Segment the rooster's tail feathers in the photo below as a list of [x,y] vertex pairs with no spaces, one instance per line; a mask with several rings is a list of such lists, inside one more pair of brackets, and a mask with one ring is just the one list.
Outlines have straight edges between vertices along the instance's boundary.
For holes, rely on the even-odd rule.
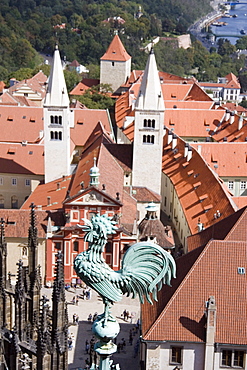
[[139,242],[130,247],[124,256],[122,263],[122,291],[128,295],[132,294],[133,299],[138,294],[142,304],[144,295],[148,302],[152,304],[152,301],[150,297],[151,292],[154,300],[157,300],[157,291],[161,289],[163,284],[167,284],[170,285],[171,278],[176,276],[176,268],[175,261],[171,255],[156,244],[151,242]]

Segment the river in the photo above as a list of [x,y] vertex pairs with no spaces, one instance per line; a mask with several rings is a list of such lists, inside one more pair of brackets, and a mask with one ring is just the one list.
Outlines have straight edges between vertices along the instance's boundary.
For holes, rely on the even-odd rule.
[[226,22],[228,25],[219,26],[215,26],[211,25],[211,31],[215,34],[216,38],[227,38],[234,46],[239,37],[247,34],[247,0],[243,1],[240,0],[234,7],[234,8],[228,11],[228,15],[232,16],[231,18],[223,17],[217,20],[217,22]]

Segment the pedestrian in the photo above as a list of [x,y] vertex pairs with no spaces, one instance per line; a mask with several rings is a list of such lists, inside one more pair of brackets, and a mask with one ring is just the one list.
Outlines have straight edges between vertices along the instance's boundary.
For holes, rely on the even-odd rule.
[[87,339],[85,342],[85,351],[87,355],[89,352],[89,342]]
[[76,299],[75,295],[72,299],[72,303],[75,304]]
[[72,348],[72,341],[70,337],[68,340],[68,347],[70,351]]
[[79,317],[80,316],[76,315],[76,323],[78,326],[79,322]]
[[92,320],[92,314],[90,313],[88,317],[88,322],[91,322]]
[[123,312],[124,321],[126,321],[127,313],[126,308]]
[[77,316],[75,312],[73,315],[73,324],[76,324],[76,316]]
[[85,364],[85,369],[89,369],[90,363],[89,359],[87,358],[86,357]]
[[132,331],[130,328],[129,337],[129,344],[132,345],[133,343],[133,338]]
[[126,312],[127,322],[130,317],[129,311]]
[[120,353],[121,349],[121,344],[119,342],[117,345],[117,352]]
[[79,299],[78,298],[78,294],[76,297],[76,305],[78,306]]
[[98,315],[96,311],[93,316],[93,322],[96,320]]

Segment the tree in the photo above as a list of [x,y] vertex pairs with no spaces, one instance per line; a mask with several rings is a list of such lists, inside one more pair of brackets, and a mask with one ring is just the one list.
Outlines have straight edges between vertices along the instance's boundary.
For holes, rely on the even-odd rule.
[[29,41],[28,41],[24,39],[19,39],[14,46],[13,51],[13,55],[14,61],[16,66],[20,68],[26,68],[26,67],[30,68],[34,67],[34,58],[36,53],[34,49],[32,47]]
[[79,74],[75,71],[73,71],[65,70],[64,73],[65,80],[68,92],[69,91],[70,91],[80,82],[81,78]]
[[222,56],[229,56],[235,52],[236,51],[236,47],[230,43],[231,42],[227,39],[221,38],[218,41],[218,54]]
[[87,108],[92,109],[108,109],[112,106],[114,105],[114,101],[109,95],[109,91],[110,89],[112,93],[112,90],[108,84],[100,84],[96,86],[93,86],[89,89],[81,96],[76,96],[74,97],[87,107]]
[[12,74],[12,78],[13,76],[16,80],[21,81],[25,79],[28,79],[32,77],[33,75],[33,70],[29,68],[22,68],[18,70],[13,73]]
[[237,40],[235,46],[236,44],[236,48],[242,50],[246,50],[247,48],[247,36],[243,36],[241,37]]

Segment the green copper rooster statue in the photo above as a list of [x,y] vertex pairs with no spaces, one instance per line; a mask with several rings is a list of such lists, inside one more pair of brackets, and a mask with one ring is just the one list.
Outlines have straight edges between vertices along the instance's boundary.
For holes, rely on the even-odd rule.
[[170,285],[171,278],[175,276],[176,268],[174,260],[171,255],[156,244],[149,241],[136,243],[129,248],[125,254],[122,261],[122,269],[118,271],[114,271],[106,264],[102,253],[107,241],[107,236],[114,233],[116,229],[116,222],[111,220],[105,215],[97,215],[92,217],[91,221],[85,220],[86,225],[80,226],[86,233],[85,240],[89,243],[88,250],[79,254],[75,259],[74,264],[75,271],[82,280],[89,286],[98,292],[106,305],[121,300],[123,293],[134,298],[138,295],[142,304],[145,296],[150,304],[153,304],[149,294],[152,293],[153,300],[157,300],[157,290],[161,289],[163,283]]
[[74,268],[77,274],[85,284],[95,290],[102,297],[105,307],[104,313],[99,315],[92,328],[93,332],[100,340],[95,346],[95,350],[100,356],[100,370],[110,370],[111,366],[110,356],[116,351],[116,345],[111,341],[119,334],[119,325],[115,318],[110,314],[110,308],[113,303],[121,300],[122,296],[125,294],[134,298],[138,295],[142,304],[145,296],[150,305],[153,303],[151,297],[157,301],[157,290],[161,290],[162,284],[166,284],[170,285],[171,278],[175,278],[176,268],[174,260],[172,256],[155,243],[149,241],[136,243],[129,248],[123,257],[121,270],[117,271],[112,270],[105,262],[103,255],[103,251],[106,244],[108,235],[114,234],[116,229],[116,222],[103,215],[94,215],[91,220],[85,220],[85,226],[78,225],[86,232],[85,239],[88,243],[88,249],[82,253],[78,254],[74,261]]

